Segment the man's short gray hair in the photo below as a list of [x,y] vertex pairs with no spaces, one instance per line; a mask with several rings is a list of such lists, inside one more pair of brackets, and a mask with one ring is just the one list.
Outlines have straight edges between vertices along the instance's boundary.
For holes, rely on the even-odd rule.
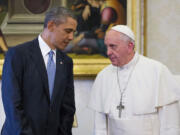
[[53,21],[56,25],[58,25],[62,23],[65,23],[67,18],[68,17],[72,17],[73,19],[77,19],[76,18],[72,12],[72,11],[64,7],[55,7],[51,9],[46,13],[44,23],[44,28],[46,28],[49,21]]
[[121,34],[121,39],[124,41],[128,42],[132,42],[135,47],[135,41],[133,39],[126,35],[122,33]]

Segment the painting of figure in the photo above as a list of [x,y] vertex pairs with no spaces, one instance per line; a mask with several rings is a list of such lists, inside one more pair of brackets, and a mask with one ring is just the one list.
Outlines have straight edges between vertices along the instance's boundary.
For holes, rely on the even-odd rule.
[[111,27],[117,24],[126,24],[126,19],[127,13],[126,15],[127,4],[126,0],[112,0],[114,1],[106,0],[78,0],[73,3],[71,7],[75,14],[76,14],[78,22],[77,32],[76,32],[74,40],[71,42],[65,50],[65,52],[70,53],[74,53],[79,55],[84,54],[91,55],[95,54],[99,54],[106,57],[106,47],[104,44],[104,36],[107,30]]

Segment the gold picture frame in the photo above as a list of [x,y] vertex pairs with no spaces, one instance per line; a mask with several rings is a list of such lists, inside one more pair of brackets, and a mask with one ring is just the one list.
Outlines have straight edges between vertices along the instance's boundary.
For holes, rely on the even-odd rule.
[[[133,31],[135,35],[136,41],[136,51],[141,54],[144,55],[145,53],[145,48],[146,50],[144,43],[145,43],[144,38],[145,31],[144,28],[145,17],[144,16],[144,10],[146,2],[145,1],[147,0],[127,0],[127,24]],[[93,58],[89,57],[87,58],[81,59],[75,58],[73,59],[74,65],[74,76],[77,77],[95,77],[99,71],[100,71],[105,67],[110,64],[110,60],[107,58]]]

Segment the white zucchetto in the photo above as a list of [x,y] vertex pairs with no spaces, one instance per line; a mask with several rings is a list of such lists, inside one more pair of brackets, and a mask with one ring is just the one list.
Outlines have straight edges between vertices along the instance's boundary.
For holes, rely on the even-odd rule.
[[135,41],[135,37],[133,32],[132,31],[128,26],[124,25],[117,25],[115,26],[114,26],[110,29],[113,30],[114,30],[122,33],[126,35]]

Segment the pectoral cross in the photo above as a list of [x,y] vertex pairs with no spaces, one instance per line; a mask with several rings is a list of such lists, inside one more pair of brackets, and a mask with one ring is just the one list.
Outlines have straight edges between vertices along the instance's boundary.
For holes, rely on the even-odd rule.
[[122,103],[121,101],[120,103],[117,107],[117,108],[119,111],[119,118],[121,118],[122,109],[124,109],[125,108],[123,104]]

